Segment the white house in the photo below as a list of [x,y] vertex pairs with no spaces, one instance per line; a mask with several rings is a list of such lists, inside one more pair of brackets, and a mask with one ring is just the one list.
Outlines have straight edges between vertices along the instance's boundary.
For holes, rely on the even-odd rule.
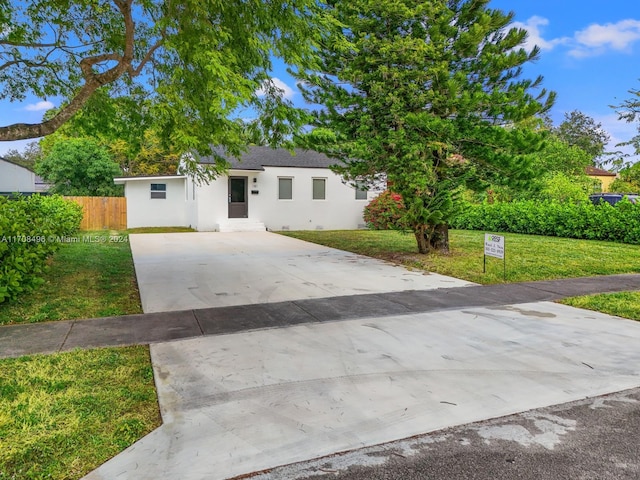
[[[143,177],[122,177],[114,179],[116,184],[124,184],[127,203],[127,228],[165,226],[189,226],[200,231],[279,230],[352,229],[364,228],[363,211],[368,202],[381,192],[354,188],[328,168],[337,161],[315,151],[296,149],[293,156],[288,150],[265,147],[251,147],[239,160],[232,157],[225,157],[231,166],[228,172],[208,184],[200,185],[187,175]],[[201,164],[212,163],[214,158],[203,157]]]
[[0,157],[0,192],[5,193],[14,193],[18,192],[25,193],[30,193],[35,192],[35,173],[27,168]]

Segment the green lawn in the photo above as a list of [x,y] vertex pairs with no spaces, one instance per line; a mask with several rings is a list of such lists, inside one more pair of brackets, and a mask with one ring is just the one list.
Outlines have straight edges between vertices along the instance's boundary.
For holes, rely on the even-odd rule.
[[580,308],[588,309],[635,320],[640,320],[640,292],[622,292],[615,293],[585,296],[563,299],[560,303]]
[[79,241],[75,243],[64,243],[49,262],[49,268],[44,277],[45,283],[35,290],[21,296],[17,301],[0,303],[0,325],[110,316],[142,313],[127,233],[115,232],[83,232],[75,236]]
[[[451,251],[450,255],[418,254],[414,235],[393,231],[380,231],[361,230],[357,231],[310,231],[278,232],[285,235],[316,243],[397,263],[410,267],[463,279],[481,284],[503,283],[503,263],[501,259],[487,258],[487,274],[483,273],[483,232],[454,230],[450,232]],[[505,234],[506,270],[506,282],[516,282],[574,277],[640,272],[640,246],[607,242],[580,240],[551,237]]]
[[147,346],[79,351],[50,355],[42,355],[0,360],[0,480],[79,479],[161,424],[149,355]]
[[[39,355],[0,360],[0,480],[53,479],[76,479],[80,478],[158,426],[160,419],[148,347],[130,347],[70,352],[52,355]],[[44,278],[45,283],[37,289],[22,296],[18,301],[0,304],[0,324],[7,324],[142,313],[128,240],[128,232],[83,232],[75,236],[82,240],[75,243],[65,243],[53,257]],[[152,228],[152,232],[167,231]]]

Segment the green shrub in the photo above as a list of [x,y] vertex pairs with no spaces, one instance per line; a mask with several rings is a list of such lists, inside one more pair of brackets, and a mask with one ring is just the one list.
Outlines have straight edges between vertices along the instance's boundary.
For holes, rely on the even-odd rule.
[[613,206],[605,202],[597,205],[587,202],[575,204],[570,203],[522,201],[506,203],[484,204],[474,205],[467,203],[452,222],[451,226],[460,229],[505,232],[553,236],[571,238],[613,241],[640,245],[640,205],[632,204],[626,199]]
[[401,220],[406,211],[402,197],[398,194],[386,190],[374,199],[365,207],[364,214],[364,219],[370,229],[377,230],[402,229],[403,227]]
[[78,230],[82,217],[82,208],[76,204],[57,196],[46,197],[36,195],[29,197],[19,197],[13,201],[0,196],[0,303],[8,299],[14,299],[21,293],[32,289],[42,282],[40,275],[45,267],[46,261],[60,246],[60,237],[71,235]]

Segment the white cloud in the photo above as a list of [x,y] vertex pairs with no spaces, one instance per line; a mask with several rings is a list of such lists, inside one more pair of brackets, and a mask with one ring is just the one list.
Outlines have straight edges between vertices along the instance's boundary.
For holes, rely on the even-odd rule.
[[296,92],[284,82],[275,77],[272,78],[264,82],[262,87],[255,92],[259,96],[265,96],[268,88],[275,88],[281,91],[282,96],[287,99],[292,99]]
[[577,58],[581,58],[603,54],[608,50],[623,51],[629,51],[634,43],[640,41],[640,20],[627,19],[616,23],[598,24],[593,24],[574,33],[572,37],[560,37],[552,39],[543,38],[544,29],[549,23],[548,19],[538,16],[532,16],[525,22],[514,22],[512,26],[524,29],[528,32],[528,37],[523,47],[530,51],[536,45],[542,50],[550,50],[559,45],[565,45],[569,48],[568,55]]
[[570,55],[578,58],[600,54],[609,49],[620,51],[629,50],[634,42],[640,40],[640,20],[627,19],[614,23],[608,23],[604,25],[593,24],[582,30],[575,33],[575,47],[569,51]]
[[52,108],[55,106],[52,102],[48,101],[39,101],[39,102],[31,104],[26,105],[23,110],[34,112],[48,110]]
[[545,40],[542,36],[542,29],[549,24],[549,20],[539,16],[534,16],[529,18],[526,22],[515,22],[511,25],[516,28],[520,28],[525,30],[528,32],[528,36],[523,46],[526,50],[531,51],[536,45],[542,50],[550,50],[558,45],[567,43],[570,39],[566,37],[563,37],[550,40]]

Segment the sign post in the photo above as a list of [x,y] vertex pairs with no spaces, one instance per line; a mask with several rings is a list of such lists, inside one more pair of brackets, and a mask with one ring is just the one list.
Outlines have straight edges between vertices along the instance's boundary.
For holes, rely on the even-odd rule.
[[485,232],[484,247],[483,273],[486,273],[486,257],[489,256],[501,259],[503,259],[503,274],[505,282],[506,280],[506,267],[505,244],[505,237],[503,236],[486,233]]

